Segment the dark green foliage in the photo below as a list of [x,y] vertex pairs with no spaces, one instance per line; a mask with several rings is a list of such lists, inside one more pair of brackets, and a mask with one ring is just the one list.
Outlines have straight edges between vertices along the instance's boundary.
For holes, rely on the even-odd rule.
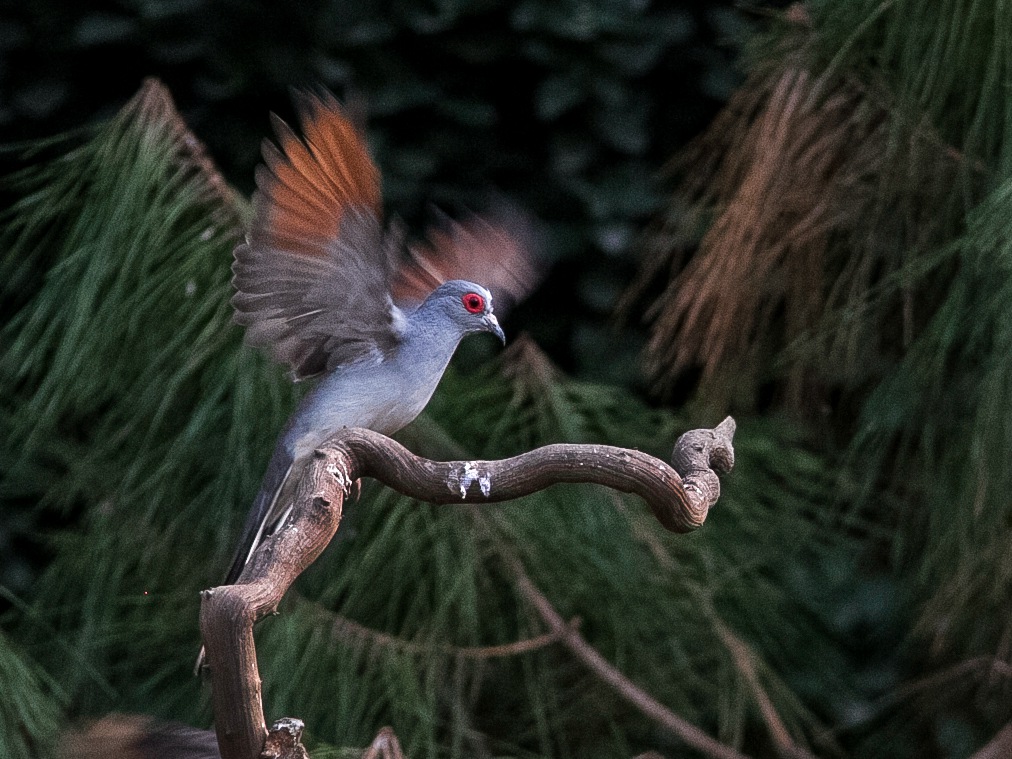
[[[57,558],[30,591],[39,617],[62,637],[58,646],[36,637],[30,653],[50,658],[54,676],[77,702],[99,712],[110,703],[105,667],[148,672],[152,661],[164,662],[163,651],[149,648],[149,658],[120,660],[125,646],[151,625],[175,624],[181,653],[192,640],[195,590],[214,575],[214,559],[227,556],[234,525],[227,510],[216,512],[207,506],[248,497],[247,487],[263,465],[262,454],[289,407],[292,389],[276,382],[257,385],[259,356],[235,349],[241,337],[230,323],[228,254],[238,231],[238,209],[192,151],[190,137],[158,87],[149,87],[115,120],[78,149],[22,177],[23,199],[9,212],[4,234],[3,281],[24,286],[17,273],[31,266],[47,276],[33,278],[31,294],[15,291],[27,304],[4,326],[0,367],[4,408],[3,493],[15,496],[24,520],[40,522],[39,513],[65,519],[68,528],[40,537],[45,551]],[[190,560],[178,565],[162,554],[176,544],[189,545],[211,560],[207,565]],[[157,623],[151,609],[176,610]],[[197,585],[176,583],[174,568]],[[206,521],[177,519],[197,513]],[[138,627],[121,624],[133,614]]]
[[49,755],[52,750],[57,733],[61,726],[63,693],[53,678],[40,666],[22,653],[7,636],[0,633],[0,683],[4,684],[4,698],[0,700],[0,754],[11,759],[36,759]]
[[[768,698],[799,741],[813,735],[820,718],[796,696],[793,684],[815,680],[832,693],[846,687],[841,663],[795,577],[841,547],[827,515],[835,484],[822,463],[774,425],[743,425],[736,442],[740,462],[706,528],[690,536],[664,535],[642,503],[595,487],[559,487],[517,503],[485,508],[423,506],[372,486],[348,512],[338,538],[275,617],[258,628],[267,717],[298,713],[317,740],[336,745],[366,745],[381,724],[394,724],[411,756],[498,755],[608,757],[679,745],[627,705],[556,643],[497,657],[482,649],[537,637],[546,629],[519,593],[508,561],[515,557],[566,618],[579,618],[581,633],[634,681],[672,709],[730,743],[762,749],[768,742],[757,699]],[[229,255],[245,205],[234,198],[193,145],[160,90],[151,84],[121,115],[61,159],[28,170],[20,179],[23,197],[4,227],[3,283],[29,261],[38,272],[0,336],[5,468],[0,483],[22,512],[59,511],[67,522],[41,538],[50,560],[27,594],[32,605],[7,612],[3,625],[39,674],[61,683],[69,718],[128,709],[207,725],[204,686],[189,673],[197,649],[198,591],[217,579],[294,392],[279,370],[240,344],[240,331],[229,323]],[[449,373],[425,416],[403,434],[416,451],[442,457],[501,456],[551,441],[596,441],[639,446],[664,457],[685,424],[613,388],[567,380],[530,341],[520,338],[502,361]],[[731,647],[749,651],[761,693],[745,678]],[[57,708],[53,695],[40,686],[26,692],[46,715]],[[38,740],[52,739],[52,718],[34,725]]]
[[1012,56],[1005,43],[1012,32],[1012,18],[1000,3],[969,0],[945,0],[926,4],[911,0],[838,2],[834,0],[816,0],[809,5],[820,42],[813,49],[817,67],[837,76],[854,74],[870,83],[885,84],[895,100],[896,115],[907,122],[908,127],[937,131],[942,142],[956,149],[972,168],[1003,177],[1012,172],[1012,151],[1008,143],[1009,115],[1003,88],[1012,70]]
[[[918,601],[918,619],[914,632],[941,662],[978,656],[1003,658],[1012,629],[1007,611],[1012,592],[1012,561],[1007,550],[1011,512],[1008,496],[1012,481],[1008,452],[1012,447],[1008,418],[1012,377],[1008,356],[1012,354],[1012,247],[1012,181],[1006,181],[966,218],[966,234],[952,245],[949,254],[959,265],[935,318],[887,379],[867,400],[854,450],[875,463],[869,473],[884,476],[907,507],[901,512],[902,527],[892,544],[894,557]],[[1009,680],[995,680],[970,678],[938,698],[940,709],[957,708],[978,697],[987,716],[1002,719],[1008,710],[990,708],[986,704],[1008,702]]]

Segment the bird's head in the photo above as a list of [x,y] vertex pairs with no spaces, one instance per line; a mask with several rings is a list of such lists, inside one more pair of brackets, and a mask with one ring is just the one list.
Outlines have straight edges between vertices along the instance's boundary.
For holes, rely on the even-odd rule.
[[425,306],[437,310],[460,328],[462,334],[481,332],[489,332],[495,335],[505,344],[505,336],[493,312],[492,295],[488,290],[480,285],[463,280],[451,280],[441,285],[428,296]]

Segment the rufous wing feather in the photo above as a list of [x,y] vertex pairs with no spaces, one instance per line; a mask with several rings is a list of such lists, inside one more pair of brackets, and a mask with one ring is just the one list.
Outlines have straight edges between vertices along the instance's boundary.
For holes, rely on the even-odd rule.
[[246,327],[247,342],[267,348],[275,359],[290,366],[295,379],[306,378],[349,362],[390,356],[401,340],[403,322],[393,302],[416,305],[444,281],[466,278],[491,289],[499,313],[526,295],[540,278],[534,262],[533,225],[519,210],[501,205],[492,215],[439,223],[426,242],[403,254],[402,234],[397,225],[384,229],[381,218],[380,176],[363,138],[332,95],[296,94],[302,135],[274,116],[277,145],[265,141],[247,240],[235,248],[233,268],[235,320]]
[[535,257],[537,244],[532,221],[515,208],[502,208],[488,216],[469,215],[459,222],[445,218],[429,233],[427,241],[410,247],[408,258],[396,271],[392,285],[393,298],[397,302],[421,301],[433,289],[450,279],[464,279],[483,285],[492,292],[497,312],[502,312],[520,301],[536,286],[542,275]]
[[268,347],[274,358],[290,366],[296,379],[308,377],[349,361],[389,353],[400,339],[388,285],[393,269],[391,250],[401,242],[384,231],[381,221],[380,176],[361,135],[332,96],[325,94],[296,94],[303,136],[298,136],[285,122],[273,116],[278,145],[265,141],[263,149],[264,163],[258,167],[252,220],[246,242],[235,248],[233,268],[235,320],[246,327],[248,343]]
[[367,209],[378,217],[381,212],[380,174],[370,156],[363,137],[331,95],[297,93],[296,98],[304,137],[300,138],[284,121],[272,114],[272,121],[278,137],[278,147],[266,140],[263,149],[265,162],[257,171],[257,194],[254,201],[254,221],[250,231],[251,240],[288,254],[324,254],[330,242],[338,236],[343,215],[349,206]]

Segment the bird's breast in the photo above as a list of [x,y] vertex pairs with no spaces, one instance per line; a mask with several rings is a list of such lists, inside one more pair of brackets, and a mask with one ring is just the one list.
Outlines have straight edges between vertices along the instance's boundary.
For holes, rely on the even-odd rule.
[[409,314],[398,351],[382,360],[369,360],[343,365],[321,378],[318,385],[307,395],[289,424],[283,443],[296,458],[308,455],[344,427],[362,427],[390,435],[413,421],[430,400],[463,334],[460,327],[436,314],[429,313],[424,306]]
[[400,366],[395,363],[377,363],[360,366],[346,366],[322,378],[317,386],[306,396],[291,420],[285,439],[286,446],[296,458],[307,455],[343,428],[362,427],[389,435],[404,427],[416,418],[431,397],[443,372],[427,372],[421,367]]

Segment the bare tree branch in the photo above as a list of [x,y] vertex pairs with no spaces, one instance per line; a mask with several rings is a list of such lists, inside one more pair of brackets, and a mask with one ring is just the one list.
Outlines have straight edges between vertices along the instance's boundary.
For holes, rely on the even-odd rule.
[[1007,757],[1012,756],[1012,721],[1003,727],[986,745],[970,757],[970,759],[1007,759]]
[[[371,644],[408,653],[429,654],[441,653],[463,659],[482,660],[515,656],[528,653],[543,648],[559,641],[560,633],[552,632],[503,644],[484,646],[459,646],[447,644],[423,643],[409,640],[373,629],[341,615],[320,612],[320,617],[326,620],[335,636],[342,639],[355,638],[367,641]],[[579,618],[574,618],[567,623],[568,628],[579,629]]]
[[968,659],[959,663],[904,684],[879,698],[874,704],[872,716],[876,716],[885,710],[893,708],[923,693],[951,693],[958,687],[972,687],[980,681],[971,678],[964,686],[956,684],[961,680],[982,671],[994,676],[1012,678],[1012,666],[997,658],[989,656],[980,656]]
[[506,557],[505,561],[510,568],[521,593],[536,610],[549,627],[560,636],[561,642],[581,661],[620,695],[647,716],[690,746],[715,759],[748,759],[746,755],[717,741],[687,720],[677,715],[634,683],[606,659],[575,630],[567,626],[564,620],[548,599],[536,587],[526,574],[520,562],[515,559]]
[[[200,622],[212,680],[212,701],[220,751],[223,759],[258,759],[268,737],[263,711],[253,635],[254,623],[275,611],[292,581],[320,555],[339,527],[345,497],[355,479],[369,475],[407,496],[433,503],[494,502],[515,499],[559,483],[596,483],[642,496],[665,529],[684,533],[701,526],[720,492],[716,471],[728,472],[733,464],[734,421],[729,417],[713,430],[691,430],[678,439],[672,459],[679,471],[643,452],[601,445],[551,445],[502,461],[465,461],[435,462],[415,456],[402,446],[381,434],[362,429],[345,429],[316,453],[307,473],[298,484],[291,515],[283,527],[262,544],[254,554],[236,584],[203,591]],[[560,618],[560,637],[565,641],[579,635]],[[723,746],[727,753],[712,756],[740,759],[741,755]],[[721,745],[699,732],[706,741]]]
[[750,647],[720,621],[716,619],[715,629],[725,646],[731,654],[736,667],[743,677],[752,693],[770,735],[780,755],[789,759],[815,759],[814,755],[796,742],[776,710],[771,699],[762,686],[755,664],[755,655]]

